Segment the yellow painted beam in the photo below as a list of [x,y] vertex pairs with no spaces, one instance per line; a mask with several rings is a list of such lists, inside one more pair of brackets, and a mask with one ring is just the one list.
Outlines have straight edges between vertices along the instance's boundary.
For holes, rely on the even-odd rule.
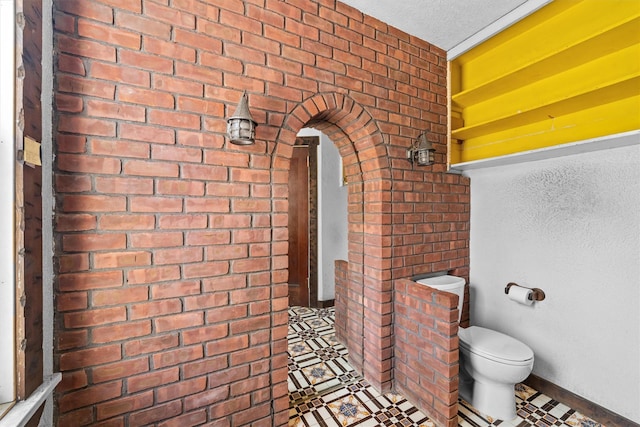
[[450,121],[449,147],[451,163],[473,161],[640,129],[640,0],[556,0],[535,13],[454,60],[450,66],[450,115],[462,118]]
[[[486,132],[498,129],[506,124],[499,124],[505,120],[510,123],[531,120],[531,115],[546,109],[554,116],[560,114],[556,110],[560,109],[565,114],[585,108],[590,108],[594,103],[607,102],[639,94],[640,90],[637,79],[640,75],[640,44],[638,44],[563,72],[543,80],[533,82],[518,89],[470,106],[463,110],[465,128],[453,132],[454,137],[465,139],[479,132]],[[633,83],[624,84],[629,81]]]
[[[614,83],[599,89],[585,92],[577,96],[570,97],[550,104],[544,104],[517,114],[501,117],[497,119],[457,129],[452,131],[452,138],[460,140],[468,140],[486,135],[490,135],[511,128],[523,126],[529,123],[539,122],[551,118],[556,118],[578,112],[604,104],[618,101],[622,99],[632,97],[640,102],[637,96],[634,97],[634,93],[640,93],[640,73],[637,73],[633,78]],[[640,116],[635,123],[640,128]]]
[[[514,90],[521,86],[523,82],[529,82],[544,78],[580,65],[584,63],[585,58],[596,58],[608,55],[620,49],[640,44],[640,16],[630,18],[620,26],[609,28],[598,33],[593,33],[591,37],[571,45],[567,45],[565,49],[550,53],[545,57],[521,67],[510,69],[504,74],[482,84],[463,90],[452,90],[452,101],[455,106],[464,107],[478,103],[490,97]],[[457,64],[457,74],[451,76],[457,79],[456,85],[460,88],[460,64]]]
[[640,2],[636,0],[617,0],[613,1],[591,0],[576,1],[570,0],[556,0],[508,30],[495,36],[491,43],[480,45],[472,60],[467,60],[463,54],[459,59],[462,66],[461,82],[463,90],[481,85],[513,70],[527,67],[556,52],[564,50],[568,46],[575,45],[605,30],[617,27],[634,18],[640,16]]
[[640,99],[636,97],[629,97],[622,100],[573,113],[568,115],[552,118],[522,126],[513,128],[471,139],[465,140],[461,158],[461,162],[466,162],[542,148],[569,142],[573,142],[630,131],[638,129],[638,122],[640,118]]

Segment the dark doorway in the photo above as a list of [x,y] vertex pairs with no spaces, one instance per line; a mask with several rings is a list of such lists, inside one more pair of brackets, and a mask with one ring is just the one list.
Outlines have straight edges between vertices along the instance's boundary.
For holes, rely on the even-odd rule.
[[318,297],[317,244],[318,240],[317,231],[318,216],[317,209],[317,147],[319,143],[319,137],[297,137],[292,156],[288,183],[289,189],[289,249],[288,253],[289,269],[289,306],[318,307]]

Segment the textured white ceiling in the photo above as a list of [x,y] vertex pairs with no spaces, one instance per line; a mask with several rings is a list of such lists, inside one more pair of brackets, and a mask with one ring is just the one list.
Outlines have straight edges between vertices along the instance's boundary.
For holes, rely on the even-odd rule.
[[530,0],[339,0],[344,3],[397,28],[448,51],[470,37]]

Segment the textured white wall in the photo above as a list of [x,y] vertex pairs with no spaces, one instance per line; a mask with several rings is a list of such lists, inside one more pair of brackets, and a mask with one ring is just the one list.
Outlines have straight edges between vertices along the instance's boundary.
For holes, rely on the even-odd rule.
[[3,175],[0,181],[0,244],[0,325],[3,325],[3,332],[0,336],[0,403],[14,400],[14,359],[13,352],[6,350],[14,348],[14,337],[12,333],[14,322],[14,310],[13,306],[15,285],[14,278],[14,241],[12,237],[14,232],[14,163],[15,153],[13,128],[14,124],[14,61],[13,56],[14,52],[13,19],[15,12],[13,0],[0,0],[0,169]]
[[[528,344],[536,353],[533,373],[636,422],[640,422],[640,145],[540,161],[468,171],[471,181],[471,323],[505,332]],[[546,291],[547,299],[531,306],[520,305],[508,299],[504,292],[505,285],[511,281],[529,287],[538,287]]]
[[335,299],[335,260],[348,260],[348,226],[347,211],[348,191],[346,186],[341,185],[342,175],[342,164],[340,155],[334,143],[325,135],[321,133],[318,155],[318,195],[319,221],[319,228],[318,267],[319,280],[318,299],[322,301]]
[[342,164],[340,155],[334,143],[322,132],[309,128],[303,128],[297,136],[317,136],[321,139],[318,148],[318,208],[319,212],[318,221],[318,300],[323,301],[335,299],[335,260],[348,260],[348,192],[347,187],[341,185],[342,173]]

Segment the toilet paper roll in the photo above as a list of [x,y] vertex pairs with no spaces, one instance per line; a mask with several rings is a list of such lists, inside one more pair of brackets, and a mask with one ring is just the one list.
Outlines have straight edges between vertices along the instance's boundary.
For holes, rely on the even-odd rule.
[[528,298],[533,292],[531,289],[518,286],[511,286],[509,289],[508,296],[510,299],[524,305],[532,305],[533,300]]

